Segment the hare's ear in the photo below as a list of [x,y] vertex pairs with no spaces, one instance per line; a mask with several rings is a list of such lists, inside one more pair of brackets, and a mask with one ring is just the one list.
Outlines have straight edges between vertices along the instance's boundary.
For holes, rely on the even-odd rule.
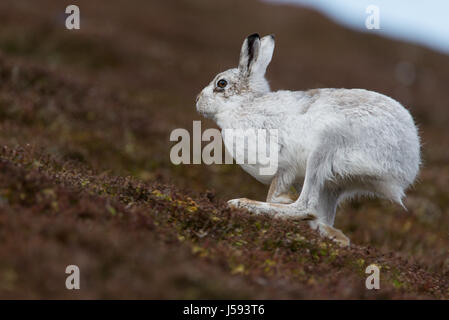
[[269,64],[271,61],[273,55],[275,44],[274,35],[269,35],[262,38],[260,42],[261,42],[259,53],[257,60],[252,66],[251,74],[254,76],[258,76],[263,77]]
[[242,74],[246,76],[250,75],[252,67],[257,60],[259,54],[260,48],[260,36],[256,33],[247,37],[244,41],[241,50],[239,64],[239,69]]
[[239,67],[240,71],[244,74],[248,76],[255,77],[263,77],[270,62],[273,54],[275,43],[273,35],[266,36],[260,39],[258,34],[254,34],[245,39],[241,51]]

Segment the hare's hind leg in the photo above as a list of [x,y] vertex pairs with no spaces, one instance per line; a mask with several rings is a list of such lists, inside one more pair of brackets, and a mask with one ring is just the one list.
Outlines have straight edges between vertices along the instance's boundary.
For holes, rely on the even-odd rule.
[[349,246],[350,240],[339,230],[333,227],[337,206],[341,193],[340,189],[327,186],[323,186],[318,192],[318,200],[316,206],[314,206],[303,210],[316,214],[317,219],[309,222],[311,228],[318,231],[320,235],[331,239],[342,246]]
[[[296,206],[291,203],[294,201],[286,196],[287,192],[293,181],[292,177],[285,176],[279,173],[272,180],[267,197],[267,202],[256,201],[244,198],[229,200],[228,205],[233,208],[244,208],[251,212],[258,214],[266,214],[273,215],[277,217],[295,218],[296,217],[305,220],[312,220],[316,217],[306,212],[301,212]],[[292,204],[285,204],[290,203]]]
[[316,219],[316,216],[307,212],[299,210],[294,204],[285,204],[264,202],[252,200],[245,198],[236,199],[230,200],[228,202],[229,207],[234,208],[241,208],[246,209],[252,213],[261,214],[266,214],[274,216],[277,218],[298,218],[302,220],[312,220]]
[[349,239],[339,230],[333,227],[338,202],[344,190],[344,184],[335,177],[332,165],[332,160],[331,148],[325,148],[311,154],[308,160],[304,182],[299,198],[293,205],[297,207],[300,212],[308,212],[316,216],[316,220],[309,222],[311,228],[319,231],[321,235],[328,237],[332,239],[341,245],[345,246],[349,246]]
[[341,246],[345,246],[345,247],[350,245],[350,239],[343,234],[341,230],[335,228],[325,223],[317,221],[311,221],[310,223],[311,227],[319,232],[321,236],[323,236],[329,238],[337,243]]

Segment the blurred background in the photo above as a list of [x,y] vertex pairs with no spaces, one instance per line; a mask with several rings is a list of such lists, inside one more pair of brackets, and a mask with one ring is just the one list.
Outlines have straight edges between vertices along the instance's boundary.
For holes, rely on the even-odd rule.
[[426,2],[415,0],[397,0],[393,1],[383,0],[338,0],[334,1],[322,0],[264,0],[267,2],[282,4],[293,4],[318,10],[336,22],[360,32],[366,32],[365,23],[366,19],[370,12],[369,6],[377,6],[382,20],[380,29],[368,31],[387,37],[400,40],[404,40],[422,45],[445,53],[449,53],[449,21],[446,14],[449,10],[449,2],[442,0],[433,0]]
[[[356,243],[396,252],[421,262],[432,272],[448,272],[449,218],[449,89],[449,26],[447,1],[309,1],[305,0],[239,1],[180,0],[172,1],[117,0],[107,1],[1,0],[0,8],[0,144],[11,146],[28,144],[63,161],[76,161],[97,172],[123,176],[130,175],[142,181],[154,181],[174,185],[190,194],[208,191],[223,200],[238,197],[264,199],[268,189],[244,173],[237,165],[172,165],[169,156],[172,144],[169,140],[170,132],[177,127],[192,131],[192,120],[201,120],[203,130],[217,125],[195,113],[195,97],[217,73],[237,65],[241,42],[251,33],[276,34],[276,48],[267,76],[273,89],[303,90],[326,87],[369,89],[391,96],[409,109],[418,124],[423,144],[423,167],[417,183],[408,193],[406,204],[409,211],[381,200],[364,200],[345,204],[337,213],[336,225]],[[67,30],[65,9],[68,4],[78,4],[81,14],[81,30]],[[367,4],[379,5],[380,12],[380,30],[366,30],[365,25]]]

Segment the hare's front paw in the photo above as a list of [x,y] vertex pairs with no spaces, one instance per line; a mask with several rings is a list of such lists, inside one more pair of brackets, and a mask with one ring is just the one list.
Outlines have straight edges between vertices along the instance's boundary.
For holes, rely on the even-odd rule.
[[296,201],[288,194],[280,194],[282,195],[274,196],[270,199],[267,199],[267,202],[283,204],[290,204]]

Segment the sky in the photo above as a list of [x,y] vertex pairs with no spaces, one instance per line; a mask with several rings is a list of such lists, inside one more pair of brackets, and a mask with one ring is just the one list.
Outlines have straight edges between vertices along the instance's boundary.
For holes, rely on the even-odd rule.
[[[339,23],[356,30],[368,32],[375,32],[381,35],[420,44],[438,51],[449,54],[449,0],[264,0],[267,2],[297,4],[317,9]],[[370,5],[375,5],[379,7],[380,26],[380,30],[367,30],[365,26],[365,21],[369,15],[365,9]]]

